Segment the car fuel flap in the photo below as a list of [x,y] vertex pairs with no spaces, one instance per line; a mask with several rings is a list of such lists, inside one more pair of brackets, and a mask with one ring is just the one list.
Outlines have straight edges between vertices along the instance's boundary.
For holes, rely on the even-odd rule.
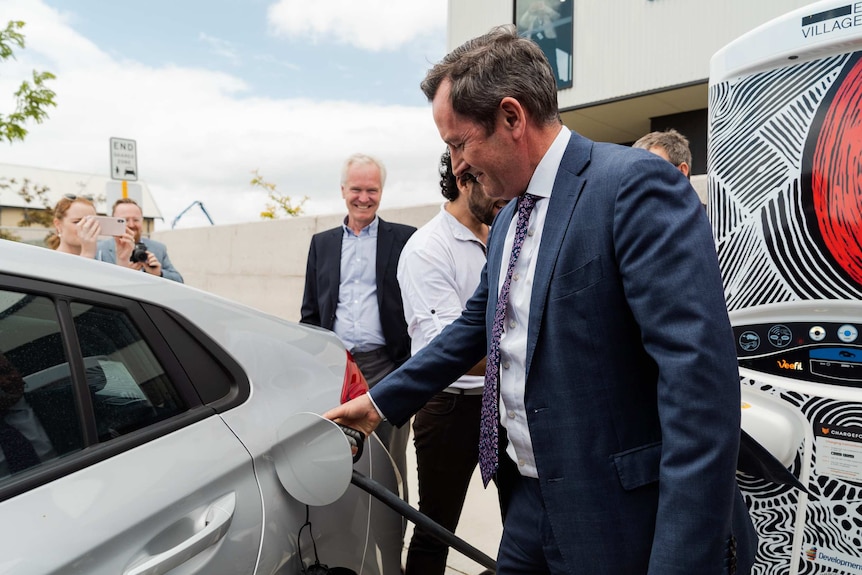
[[278,442],[273,452],[275,467],[280,481],[289,494],[302,503],[313,506],[323,506],[333,503],[345,493],[351,482],[353,463],[353,457],[350,442],[337,424],[314,413],[302,412],[289,417],[278,430]]

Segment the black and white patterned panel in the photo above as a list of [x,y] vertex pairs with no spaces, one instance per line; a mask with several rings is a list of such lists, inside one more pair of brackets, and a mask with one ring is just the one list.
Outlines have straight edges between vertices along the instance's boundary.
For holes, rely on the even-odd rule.
[[[822,559],[817,559],[816,550],[827,550],[834,555],[839,554],[853,558],[862,556],[862,483],[832,475],[818,474],[816,444],[812,448],[812,461],[802,461],[804,445],[800,444],[791,470],[798,478],[802,465],[810,466],[808,487],[810,495],[807,502],[802,549],[794,549],[792,544],[801,494],[793,488],[738,474],[738,480],[759,536],[758,554],[753,573],[757,575],[786,575],[794,564],[800,574],[808,575],[832,573],[860,573],[862,569],[842,568]],[[859,403],[813,397],[789,391],[748,378],[742,378],[740,383],[772,396],[800,411],[810,426],[830,425],[862,430],[862,407]],[[816,559],[808,558],[811,553]]]
[[810,231],[817,223],[807,221],[813,215],[803,196],[803,155],[812,130],[817,131],[818,112],[852,55],[841,55],[799,64],[716,84],[709,88],[709,144],[708,213],[713,226],[729,311],[774,302],[815,299],[857,299],[862,297],[862,288],[834,269],[834,264]]

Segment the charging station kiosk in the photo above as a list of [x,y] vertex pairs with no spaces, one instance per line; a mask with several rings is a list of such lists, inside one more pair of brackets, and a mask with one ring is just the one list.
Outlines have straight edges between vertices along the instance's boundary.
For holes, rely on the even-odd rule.
[[741,474],[738,478],[760,539],[754,573],[761,575],[862,574],[862,286],[862,1],[823,0],[766,23],[723,48],[711,59],[709,92],[708,213],[713,227],[740,366],[743,428],[789,468],[806,488],[807,492]]

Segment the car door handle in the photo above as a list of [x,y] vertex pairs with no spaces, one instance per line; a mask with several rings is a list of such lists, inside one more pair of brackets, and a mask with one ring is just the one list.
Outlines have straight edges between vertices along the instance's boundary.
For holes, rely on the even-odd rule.
[[123,575],[160,575],[167,572],[183,563],[221,540],[227,532],[232,520],[236,507],[236,493],[229,493],[212,503],[207,509],[204,528],[174,547],[161,553],[146,558],[143,563],[139,563],[125,571]]

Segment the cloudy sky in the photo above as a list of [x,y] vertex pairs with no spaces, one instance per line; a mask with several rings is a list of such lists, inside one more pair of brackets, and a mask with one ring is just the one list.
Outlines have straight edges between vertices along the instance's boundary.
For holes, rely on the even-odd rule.
[[[110,168],[109,138],[118,137],[137,141],[139,178],[148,183],[166,221],[157,227],[166,228],[179,212],[196,200],[203,202],[217,224],[258,220],[267,196],[249,185],[254,169],[292,198],[308,197],[305,214],[342,212],[339,184],[341,162],[357,150],[380,156],[389,170],[382,206],[387,207],[433,203],[439,199],[435,164],[443,147],[418,84],[429,67],[445,54],[446,0],[112,0],[0,0],[3,26],[10,19],[25,21],[26,48],[0,67],[0,114],[12,110],[12,93],[33,69],[50,71],[58,77],[50,85],[57,93],[58,106],[43,125],[32,125],[26,141],[0,145],[0,162],[108,175]],[[192,209],[177,227],[208,224],[202,215]]]

